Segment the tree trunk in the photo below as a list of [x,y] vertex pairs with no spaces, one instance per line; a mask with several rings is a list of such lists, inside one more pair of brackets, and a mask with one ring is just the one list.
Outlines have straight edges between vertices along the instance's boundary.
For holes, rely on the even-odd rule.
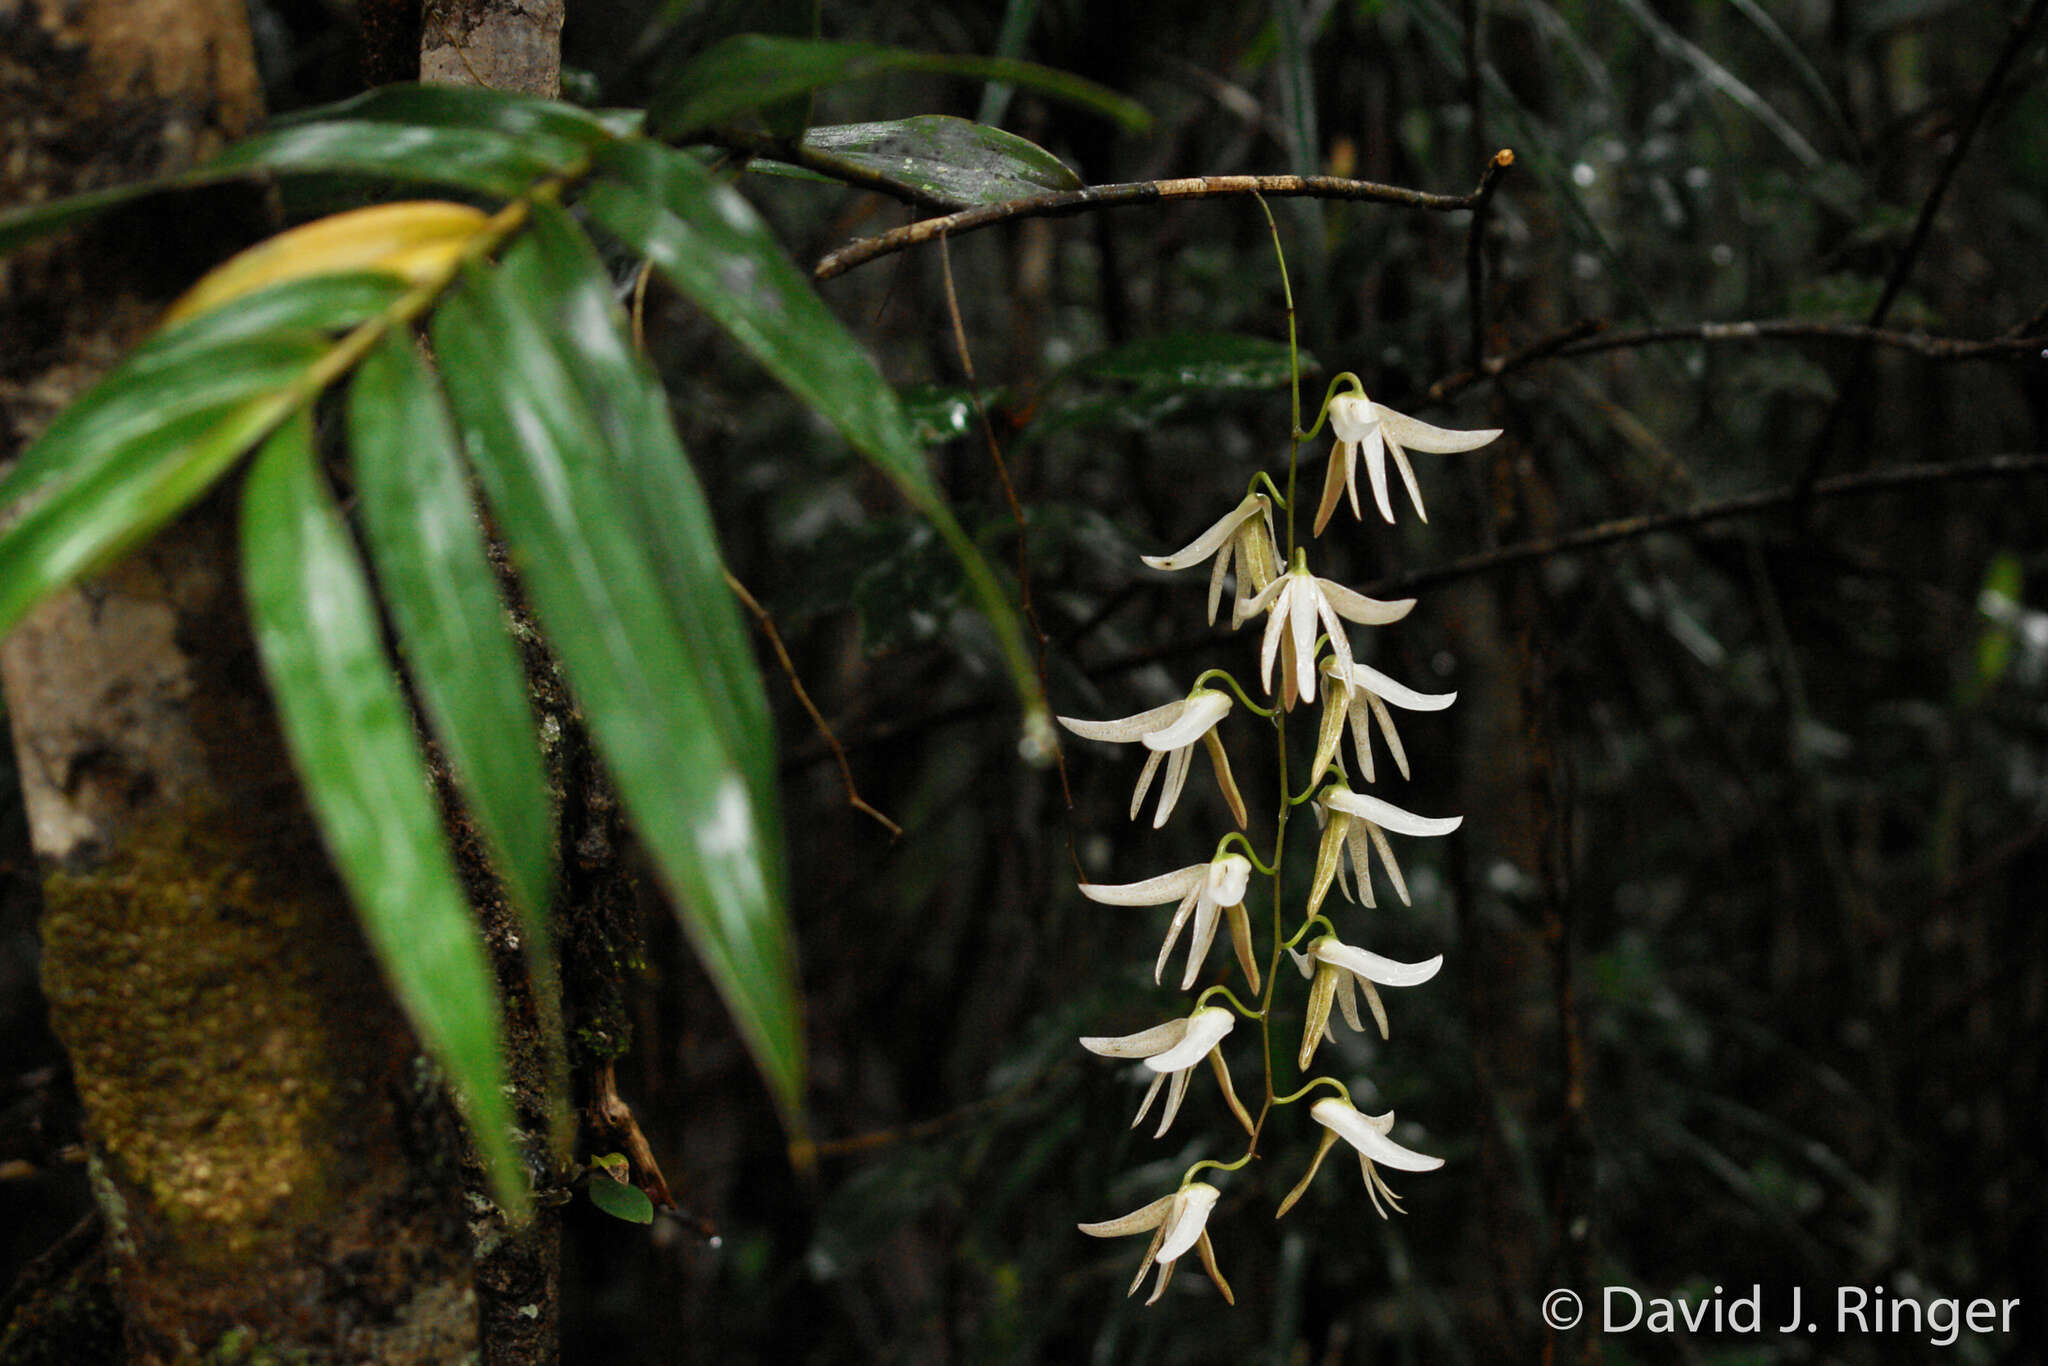
[[[53,1023],[70,1056],[85,1111],[92,1179],[106,1235],[101,1254],[78,1262],[73,1282],[103,1265],[131,1361],[451,1362],[475,1351],[476,1318],[452,1122],[367,954],[293,782],[244,619],[229,493],[219,494],[112,573],[46,603],[0,650],[35,849],[44,870],[44,970]],[[238,0],[0,0],[0,162],[7,179],[0,201],[18,204],[181,169],[247,128],[259,104],[246,20]],[[161,302],[224,250],[216,225],[158,204],[0,266],[0,432],[11,446],[29,437],[147,328]],[[9,1332],[9,1360],[99,1360],[99,1352]],[[49,1310],[75,1286],[47,1287],[27,1310]]]

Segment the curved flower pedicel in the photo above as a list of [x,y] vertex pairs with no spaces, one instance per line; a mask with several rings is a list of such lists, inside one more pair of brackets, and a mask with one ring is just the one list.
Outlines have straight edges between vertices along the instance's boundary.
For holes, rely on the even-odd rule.
[[1410,689],[1371,667],[1354,661],[1347,671],[1333,658],[1325,658],[1319,667],[1328,680],[1317,750],[1309,772],[1320,775],[1337,750],[1347,718],[1362,778],[1368,783],[1375,780],[1371,740],[1372,725],[1376,719],[1390,753],[1403,779],[1410,777],[1408,760],[1389,711],[1389,705],[1412,711],[1440,711],[1455,703],[1457,693],[1429,694]]
[[1205,1271],[1228,1303],[1234,1305],[1234,1295],[1219,1269],[1206,1228],[1207,1220],[1220,1195],[1216,1187],[1202,1182],[1191,1182],[1174,1193],[1112,1221],[1078,1224],[1081,1233],[1100,1238],[1127,1236],[1151,1230],[1155,1233],[1127,1294],[1135,1294],[1156,1257],[1160,1275],[1146,1305],[1156,1303],[1164,1291],[1181,1256],[1192,1246],[1196,1249]]
[[1125,718],[1099,722],[1061,716],[1058,723],[1080,737],[1114,743],[1142,742],[1151,752],[1139,778],[1131,801],[1130,818],[1135,819],[1162,760],[1167,760],[1166,774],[1153,824],[1154,828],[1162,827],[1179,800],[1196,741],[1206,745],[1222,793],[1240,830],[1247,825],[1247,812],[1230,770],[1228,759],[1214,728],[1231,710],[1232,700],[1226,692],[1196,687],[1184,699]]
[[1380,1203],[1382,1195],[1396,1212],[1402,1212],[1398,1198],[1378,1173],[1375,1163],[1401,1171],[1426,1172],[1442,1168],[1443,1159],[1417,1153],[1394,1142],[1388,1136],[1396,1119],[1392,1111],[1378,1116],[1366,1116],[1347,1100],[1331,1097],[1317,1101],[1311,1108],[1311,1117],[1327,1130],[1306,1175],[1282,1202],[1275,1217],[1283,1217],[1307,1189],[1336,1140],[1341,1137],[1358,1151],[1363,1178],[1375,1208],[1384,1220],[1388,1212]]
[[1501,435],[1501,429],[1460,431],[1438,428],[1374,403],[1361,392],[1336,395],[1329,400],[1328,417],[1335,440],[1313,531],[1320,536],[1341,498],[1347,494],[1354,515],[1363,521],[1356,484],[1356,460],[1362,450],[1379,512],[1388,524],[1395,521],[1388,490],[1385,458],[1391,452],[1419,518],[1427,520],[1419,487],[1404,447],[1430,453],[1457,453],[1483,447]]
[[1249,1135],[1253,1130],[1252,1121],[1235,1093],[1219,1044],[1234,1028],[1235,1015],[1221,1007],[1201,1007],[1187,1016],[1126,1037],[1082,1037],[1081,1046],[1103,1057],[1141,1058],[1155,1076],[1131,1125],[1140,1123],[1169,1076],[1172,1083],[1162,1118],[1154,1136],[1162,1137],[1174,1120],[1183,1101],[1192,1069],[1206,1057],[1214,1069],[1227,1104]]
[[1367,625],[1383,625],[1401,620],[1414,608],[1415,599],[1383,601],[1367,597],[1330,580],[1315,577],[1307,569],[1304,556],[1297,552],[1295,566],[1260,592],[1248,605],[1248,614],[1271,610],[1261,643],[1261,680],[1266,691],[1271,694],[1273,665],[1277,654],[1282,664],[1282,702],[1290,710],[1297,696],[1301,701],[1314,702],[1316,693],[1315,645],[1319,623],[1329,638],[1332,654],[1347,674],[1353,665],[1348,636],[1340,618]]
[[1233,948],[1251,989],[1257,992],[1261,983],[1244,902],[1253,865],[1241,854],[1226,854],[1206,864],[1193,865],[1137,883],[1117,885],[1080,883],[1080,891],[1092,900],[1106,905],[1141,906],[1165,904],[1179,898],[1179,903],[1155,966],[1155,984],[1161,980],[1164,966],[1183,928],[1193,921],[1192,939],[1181,989],[1192,988],[1215,937],[1219,916],[1228,920]]
[[1263,493],[1253,493],[1185,548],[1166,556],[1142,556],[1142,562],[1155,569],[1172,572],[1192,567],[1213,555],[1215,559],[1210,582],[1207,620],[1213,626],[1220,601],[1222,586],[1234,558],[1238,567],[1231,628],[1235,629],[1251,614],[1249,604],[1279,574],[1279,558],[1270,502]]
[[1333,1000],[1339,1005],[1348,1027],[1362,1033],[1363,1026],[1354,995],[1354,985],[1364,993],[1382,1039],[1388,1038],[1388,1019],[1375,985],[1402,987],[1420,985],[1434,978],[1443,966],[1442,954],[1418,963],[1403,963],[1347,944],[1327,934],[1313,941],[1307,954],[1295,954],[1296,963],[1305,976],[1313,975],[1297,1066],[1306,1072],[1322,1039],[1332,1037],[1328,1023]]

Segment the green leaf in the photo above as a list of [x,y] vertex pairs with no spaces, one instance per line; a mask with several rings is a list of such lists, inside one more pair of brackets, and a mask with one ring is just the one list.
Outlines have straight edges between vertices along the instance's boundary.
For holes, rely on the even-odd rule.
[[567,162],[583,151],[630,131],[617,115],[601,115],[563,102],[475,86],[397,84],[379,87],[343,101],[286,115],[271,122],[272,129],[328,122],[365,122],[469,129],[496,133],[521,141],[532,153],[554,162]]
[[[630,328],[595,249],[566,212],[550,204],[535,204],[529,241],[508,253],[501,276],[529,307],[543,308],[548,324],[564,343],[557,351],[605,434],[609,472],[635,519],[632,530],[654,558],[672,615],[715,686],[709,695],[745,769],[764,828],[780,829],[770,711],[748,628],[726,578],[710,508],[673,426],[668,401],[656,374],[630,343]],[[779,856],[770,871],[780,878]]]
[[0,482],[0,508],[41,489],[69,487],[93,476],[138,442],[151,443],[152,433],[195,413],[219,413],[232,404],[292,385],[330,346],[325,336],[296,329],[284,334],[239,338],[213,347],[151,346],[130,357],[56,418]]
[[592,1204],[605,1213],[623,1221],[644,1225],[651,1224],[654,1216],[654,1208],[650,1198],[636,1186],[626,1184],[605,1175],[593,1175],[585,1186]]
[[[1181,333],[1138,340],[1077,363],[1078,372],[1097,378],[1135,381],[1149,388],[1262,389],[1286,386],[1291,374],[1288,345],[1267,338],[1229,334]],[[1301,362],[1304,373],[1320,369],[1312,357],[1303,352]]]
[[873,361],[833,317],[746,201],[681,152],[637,141],[610,145],[597,153],[599,176],[583,200],[593,218],[653,264],[796,395],[829,421],[928,517],[963,565],[980,607],[994,628],[1032,730],[1044,724],[1045,707],[1017,618],[986,560],[956,520],[928,476],[921,441]]
[[554,831],[549,790],[523,674],[440,390],[406,332],[394,329],[362,363],[349,393],[350,441],[367,545],[422,702],[531,938],[545,943],[552,883]]
[[804,145],[951,206],[965,207],[1082,188],[1081,179],[1048,151],[1009,132],[951,116],[927,115],[899,120],[812,128],[803,138]]
[[654,136],[672,141],[769,105],[818,89],[896,71],[914,71],[1006,82],[1100,113],[1137,132],[1151,122],[1143,107],[1094,82],[1030,62],[978,56],[930,54],[871,44],[740,34],[722,41],[695,58],[660,88],[649,110],[648,125]]
[[563,169],[571,157],[558,155],[562,148],[484,128],[407,125],[359,119],[308,123],[271,130],[242,141],[200,171],[179,179],[184,184],[218,181],[262,170],[289,174],[346,172],[410,182],[456,186],[490,196],[512,198],[528,190],[538,181]]
[[306,793],[371,944],[397,999],[464,1106],[473,1138],[507,1210],[523,1214],[530,1199],[513,1139],[513,1118],[503,1087],[507,1078],[494,973],[453,867],[413,727],[381,640],[378,620],[356,551],[314,464],[310,418],[302,412],[280,428],[256,460],[241,500],[244,570],[257,644]]
[[98,452],[91,471],[56,490],[0,535],[0,636],[12,629],[26,612],[50,593],[108,564],[160,528],[200,496],[289,411],[294,400],[283,394],[265,394],[236,404],[210,407],[184,414],[112,450]]
[[558,654],[632,820],[682,912],[692,942],[761,1067],[792,1132],[800,1132],[803,1051],[793,954],[777,892],[778,833],[751,799],[745,766],[719,722],[718,683],[670,612],[658,556],[630,530],[637,524],[629,493],[613,479],[605,429],[581,394],[540,309],[525,307],[495,274],[472,274],[436,314],[433,330],[445,381],[482,482],[545,632]]
[[230,300],[159,331],[139,346],[124,365],[149,363],[151,359],[267,335],[309,332],[335,333],[348,330],[384,312],[411,288],[403,279],[382,272],[368,271],[331,274],[284,281]]
[[123,204],[176,187],[175,182],[149,181],[126,186],[118,186],[0,213],[0,254],[8,253],[33,240],[82,222]]

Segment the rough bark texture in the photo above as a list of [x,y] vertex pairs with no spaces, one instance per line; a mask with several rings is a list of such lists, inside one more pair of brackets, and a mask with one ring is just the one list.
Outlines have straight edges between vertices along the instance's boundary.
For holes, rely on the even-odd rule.
[[[54,1025],[74,1063],[105,1234],[101,1251],[76,1263],[86,1293],[101,1261],[130,1361],[454,1362],[475,1351],[475,1302],[462,1228],[452,1126],[367,955],[296,790],[258,669],[243,611],[229,496],[221,494],[104,578],[47,603],[0,648],[34,843],[45,870],[44,972]],[[0,157],[6,202],[34,200],[182,168],[252,122],[258,101],[245,18],[238,0],[0,0]],[[161,302],[225,247],[202,220],[154,204],[133,218],[15,258],[0,277],[0,408],[8,447],[30,436],[144,330]],[[6,1337],[7,1360],[108,1360],[103,1343],[25,1341],[17,1311]]]
[[560,94],[560,36],[564,20],[564,0],[427,0],[423,11],[420,79],[430,83],[483,86],[551,97]]

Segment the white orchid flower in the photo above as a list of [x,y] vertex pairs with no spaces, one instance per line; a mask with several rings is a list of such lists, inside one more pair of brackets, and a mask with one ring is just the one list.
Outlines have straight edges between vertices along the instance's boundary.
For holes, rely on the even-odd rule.
[[1175,571],[1192,567],[1213,555],[1215,559],[1210,582],[1207,620],[1213,625],[1217,615],[1223,582],[1235,559],[1237,576],[1231,628],[1236,629],[1251,613],[1248,606],[1258,592],[1268,586],[1279,573],[1279,558],[1270,501],[1263,493],[1251,493],[1229,513],[1185,547],[1167,556],[1141,556],[1143,563],[1158,570]]
[[1348,636],[1340,618],[1367,625],[1383,625],[1402,620],[1413,608],[1416,600],[1377,601],[1334,582],[1313,576],[1299,557],[1295,566],[1263,589],[1248,605],[1248,614],[1271,610],[1261,643],[1261,681],[1270,695],[1275,656],[1282,661],[1282,704],[1291,709],[1296,698],[1313,703],[1316,695],[1315,647],[1319,623],[1330,642],[1332,654],[1347,675],[1354,664]]
[[1345,1099],[1330,1097],[1317,1101],[1311,1108],[1311,1117],[1327,1130],[1305,1177],[1284,1199],[1275,1217],[1283,1217],[1304,1193],[1336,1140],[1341,1137],[1358,1151],[1365,1184],[1377,1212],[1385,1219],[1388,1211],[1381,1204],[1382,1195],[1396,1212],[1402,1212],[1398,1198],[1378,1173],[1376,1164],[1403,1171],[1420,1172],[1434,1171],[1443,1166],[1443,1159],[1414,1152],[1392,1141],[1389,1135],[1396,1119],[1391,1111],[1379,1116],[1366,1116]]
[[[1370,875],[1371,851],[1376,850],[1403,905],[1412,905],[1408,888],[1384,833],[1389,830],[1397,833],[1427,837],[1447,835],[1460,827],[1463,817],[1430,818],[1417,815],[1371,795],[1355,792],[1340,781],[1329,784],[1317,797],[1318,813],[1324,824],[1312,885],[1308,915],[1317,914],[1334,879],[1348,898],[1359,900],[1368,908],[1377,907]],[[1350,878],[1344,877],[1344,857],[1349,856]],[[1351,882],[1356,882],[1357,891],[1354,897]]]
[[1156,1258],[1160,1273],[1147,1305],[1156,1303],[1165,1290],[1179,1259],[1191,1246],[1197,1251],[1204,1269],[1228,1303],[1234,1305],[1234,1296],[1218,1267],[1205,1224],[1221,1193],[1213,1185],[1193,1181],[1172,1194],[1112,1221],[1078,1224],[1079,1231],[1097,1238],[1118,1237],[1153,1231],[1153,1237],[1128,1293],[1134,1295]]
[[1408,760],[1388,709],[1390,705],[1413,711],[1440,711],[1455,703],[1457,693],[1429,694],[1411,689],[1369,666],[1354,661],[1347,671],[1333,658],[1324,658],[1320,670],[1328,679],[1318,744],[1310,772],[1319,776],[1337,749],[1347,718],[1363,780],[1371,783],[1375,778],[1371,741],[1372,723],[1376,720],[1403,779],[1410,777]]
[[1341,498],[1347,494],[1355,517],[1362,519],[1356,481],[1357,457],[1363,452],[1378,511],[1389,524],[1395,520],[1388,489],[1386,458],[1391,452],[1419,518],[1427,520],[1417,480],[1405,450],[1410,449],[1432,453],[1453,453],[1473,450],[1501,436],[1501,429],[1460,431],[1437,428],[1377,404],[1360,392],[1340,394],[1328,400],[1328,418],[1335,438],[1322,497],[1314,524],[1314,534],[1321,535]]
[[1312,941],[1308,954],[1292,954],[1304,977],[1313,974],[1297,1066],[1306,1072],[1317,1048],[1326,1037],[1335,1040],[1329,1025],[1332,1003],[1338,1003],[1347,1024],[1353,1031],[1364,1032],[1353,987],[1363,992],[1383,1040],[1388,1036],[1388,1020],[1376,986],[1404,987],[1424,984],[1439,974],[1443,961],[1442,954],[1418,963],[1403,963],[1342,942],[1329,934]]
[[1161,828],[1179,800],[1196,741],[1206,745],[1221,791],[1240,830],[1247,825],[1247,814],[1215,726],[1231,711],[1232,699],[1227,693],[1198,687],[1181,700],[1128,717],[1106,721],[1088,721],[1062,716],[1058,723],[1084,738],[1116,743],[1142,742],[1151,752],[1137,782],[1130,808],[1130,819],[1135,819],[1162,761],[1166,759],[1166,775],[1152,827]]
[[1187,1016],[1132,1035],[1117,1037],[1084,1037],[1079,1041],[1083,1047],[1100,1056],[1143,1059],[1145,1068],[1156,1074],[1131,1125],[1140,1124],[1165,1083],[1171,1079],[1167,1102],[1155,1137],[1163,1136],[1176,1116],[1184,1098],[1192,1069],[1206,1057],[1215,1071],[1226,1102],[1248,1134],[1254,1129],[1251,1119],[1236,1095],[1219,1044],[1234,1028],[1235,1016],[1223,1007],[1202,1007]]
[[1220,918],[1228,919],[1233,947],[1252,991],[1260,990],[1261,980],[1252,945],[1249,919],[1244,902],[1253,866],[1242,854],[1226,854],[1206,864],[1197,864],[1133,884],[1117,885],[1082,883],[1081,893],[1100,904],[1127,906],[1158,905],[1180,900],[1155,966],[1155,984],[1161,980],[1165,964],[1182,931],[1193,920],[1192,938],[1181,990],[1192,988],[1214,939]]

